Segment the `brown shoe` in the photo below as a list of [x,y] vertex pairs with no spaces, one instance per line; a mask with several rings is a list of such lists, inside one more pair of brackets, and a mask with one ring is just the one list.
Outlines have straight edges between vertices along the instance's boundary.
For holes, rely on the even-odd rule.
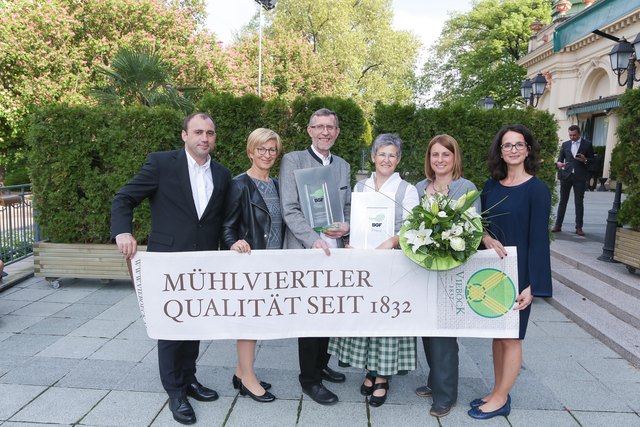
[[555,233],[560,232],[562,231],[560,226],[556,225],[555,225],[552,229],[551,231]]
[[585,236],[585,234],[583,230],[581,229],[583,228],[577,227],[576,230],[576,234],[580,236]]

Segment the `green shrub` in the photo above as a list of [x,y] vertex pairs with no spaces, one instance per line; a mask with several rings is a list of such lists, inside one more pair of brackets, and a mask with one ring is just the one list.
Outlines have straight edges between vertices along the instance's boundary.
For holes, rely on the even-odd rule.
[[[42,234],[51,241],[63,243],[104,243],[110,240],[110,207],[115,192],[140,170],[147,153],[180,148],[184,145],[180,135],[183,118],[182,112],[160,107],[102,107],[51,105],[40,108],[31,116],[27,139],[29,152],[28,163],[33,186],[34,204]],[[424,154],[428,141],[437,133],[449,133],[461,143],[466,176],[480,186],[489,175],[486,166],[486,154],[493,135],[505,124],[522,123],[530,127],[542,145],[544,165],[539,176],[553,188],[555,173],[553,164],[557,151],[557,125],[550,114],[533,110],[469,110],[458,107],[443,109],[417,109],[411,106],[379,105],[376,110],[374,132],[398,132],[405,143],[399,171],[408,181],[415,182],[424,178]],[[236,97],[226,94],[209,94],[199,101],[197,109],[211,113],[217,123],[217,150],[212,156],[231,169],[234,175],[247,170],[250,165],[246,155],[246,140],[250,132],[258,127],[269,127],[281,135],[285,152],[305,149],[311,143],[305,127],[312,112],[323,107],[332,109],[339,115],[341,131],[333,152],[351,163],[353,175],[360,167],[362,151],[371,143],[371,128],[362,111],[352,100],[331,97],[299,99],[290,104],[277,100],[266,102],[255,96]],[[145,202],[134,214],[134,234],[140,243],[145,243],[150,227],[149,208]],[[279,168],[277,163],[271,174],[276,176]]]
[[611,170],[611,177],[624,184],[627,197],[622,204],[618,216],[618,222],[622,224],[629,224],[634,230],[640,230],[640,128],[638,124],[640,120],[640,89],[634,89],[625,91],[621,98],[621,108],[619,112],[619,122],[617,130],[618,138],[618,143],[612,153]]
[[[28,162],[32,179],[35,209],[39,212],[37,220],[46,239],[61,243],[104,243],[110,241],[110,207],[115,192],[137,173],[149,152],[177,149],[184,146],[181,136],[183,113],[162,107],[103,107],[52,105],[39,108],[31,117],[27,140],[29,154]],[[312,111],[322,107],[334,109],[341,117],[341,133],[335,152],[352,163],[358,158],[367,136],[363,113],[353,101],[334,98],[317,98],[296,101],[292,106],[278,100],[266,102],[252,95],[237,97],[226,94],[207,95],[197,105],[198,110],[209,112],[216,121],[217,147],[213,157],[229,168],[234,175],[247,170],[250,164],[246,154],[246,143],[249,133],[259,127],[269,127],[282,135],[285,151],[306,148],[311,142],[306,130],[306,123]],[[134,212],[133,232],[140,243],[145,243],[149,232],[150,216],[147,201]],[[277,165],[271,172],[275,177],[278,172]]]
[[[110,238],[110,206],[115,192],[139,170],[148,152],[180,148],[183,144],[180,138],[182,114],[176,111],[164,108],[128,107],[98,107],[53,105],[40,108],[31,117],[27,138],[30,172],[34,197],[34,209],[38,211],[37,219],[43,235],[54,242],[101,243],[108,242]],[[134,233],[141,242],[145,242],[149,228],[149,215],[148,206],[136,210],[134,217]]]
[[553,194],[555,187],[555,170],[554,163],[558,153],[557,124],[553,116],[548,113],[534,109],[518,110],[490,110],[470,109],[455,105],[450,107],[435,109],[418,109],[412,106],[388,105],[378,105],[375,112],[374,135],[386,132],[398,133],[403,141],[403,158],[397,169],[412,184],[424,179],[424,158],[428,143],[435,135],[445,133],[454,137],[459,143],[463,159],[464,176],[473,182],[480,188],[490,175],[486,164],[488,149],[496,133],[505,125],[519,123],[526,125],[533,133],[540,145],[543,163],[538,175],[548,186]]

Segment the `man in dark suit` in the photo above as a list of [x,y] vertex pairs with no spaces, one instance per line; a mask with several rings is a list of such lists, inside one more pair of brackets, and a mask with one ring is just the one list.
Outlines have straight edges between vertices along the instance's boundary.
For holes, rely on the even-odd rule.
[[[223,219],[223,205],[231,176],[230,171],[209,157],[215,146],[216,133],[214,120],[206,113],[195,113],[185,119],[182,132],[184,149],[149,154],[141,170],[123,187],[117,192],[112,204],[111,229],[119,249],[128,260],[137,252],[137,242],[131,233],[133,211],[145,198],[150,200],[152,224],[147,247],[148,251],[167,252],[218,250]],[[216,392],[200,384],[196,378],[196,362],[199,352],[199,341],[178,341],[158,340],[159,371],[162,384],[169,396],[169,407],[175,420],[184,424],[196,423],[196,416],[187,396],[202,401],[213,401],[219,397]]]
[[[308,124],[307,131],[311,139],[311,146],[304,150],[287,153],[283,157],[280,168],[280,195],[283,218],[286,224],[284,249],[320,248],[330,255],[330,248],[343,247],[342,237],[348,234],[351,197],[350,174],[350,165],[343,159],[330,153],[340,131],[337,113],[324,108],[313,113]],[[345,222],[335,224],[336,228],[331,228],[320,233],[316,232],[304,216],[295,180],[294,170],[328,166],[336,178],[339,196]],[[327,352],[329,338],[303,337],[298,339],[300,373],[299,379],[303,392],[319,404],[330,405],[338,402],[338,397],[323,385],[322,380],[338,383],[345,382],[345,375],[335,371],[327,366],[330,356]]]
[[570,140],[563,142],[556,165],[560,182],[560,201],[558,207],[555,225],[552,229],[553,232],[560,232],[564,218],[569,195],[572,188],[574,192],[575,208],[576,219],[575,220],[576,234],[584,237],[583,222],[584,207],[583,202],[586,185],[586,181],[589,176],[588,163],[594,159],[594,150],[591,142],[581,137],[580,129],[577,125],[573,125],[568,128]]

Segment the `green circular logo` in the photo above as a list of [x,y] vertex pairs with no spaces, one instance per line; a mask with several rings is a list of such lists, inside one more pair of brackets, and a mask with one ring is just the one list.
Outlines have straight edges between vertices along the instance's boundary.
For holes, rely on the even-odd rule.
[[488,318],[496,318],[502,316],[508,312],[514,304],[516,295],[515,285],[511,279],[503,272],[496,269],[489,268],[480,270],[473,274],[466,285],[465,294],[467,302],[472,310],[480,316]]

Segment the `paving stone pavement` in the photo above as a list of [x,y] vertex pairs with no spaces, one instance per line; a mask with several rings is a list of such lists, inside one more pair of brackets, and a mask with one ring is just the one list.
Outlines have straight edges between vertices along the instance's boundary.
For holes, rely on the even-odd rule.
[[[358,390],[364,374],[358,369],[344,369],[346,384],[327,384],[340,397],[340,403],[329,408],[319,405],[302,395],[297,379],[298,369],[296,339],[259,341],[255,366],[260,378],[272,383],[277,401],[263,405],[240,395],[230,385],[236,362],[235,341],[202,341],[198,369],[198,380],[220,392],[220,400],[206,403],[192,400],[200,425],[205,426],[460,426],[474,425],[499,426],[640,426],[640,370],[579,327],[543,299],[535,299],[524,345],[524,362],[520,376],[512,392],[512,413],[507,417],[499,417],[486,421],[477,421],[467,417],[468,402],[486,392],[492,383],[491,341],[487,339],[460,338],[460,380],[458,404],[448,416],[438,419],[429,415],[431,400],[417,397],[413,390],[426,382],[427,366],[420,349],[418,370],[393,378],[387,402],[380,408],[370,408]],[[106,284],[96,280],[62,280],[60,289],[54,289],[42,278],[31,277],[0,292],[0,426],[175,426],[158,375],[156,343],[147,337],[131,285],[123,280]],[[552,246],[579,254],[587,248],[590,256],[595,256],[604,233],[602,224],[612,198],[611,193],[587,193],[586,239],[564,232]],[[12,277],[25,266],[11,265],[6,268]],[[563,228],[572,230],[568,220]]]

